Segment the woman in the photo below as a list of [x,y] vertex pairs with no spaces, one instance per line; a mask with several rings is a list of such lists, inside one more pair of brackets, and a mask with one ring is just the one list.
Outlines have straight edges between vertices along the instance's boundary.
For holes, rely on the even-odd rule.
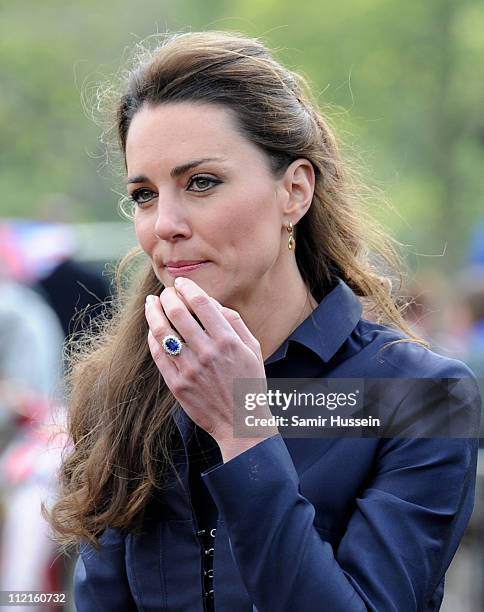
[[[130,73],[117,106],[116,126],[124,162],[129,199],[134,205],[134,228],[146,263],[127,294],[121,282],[116,314],[86,350],[78,352],[72,372],[69,431],[74,445],[62,469],[62,495],[49,516],[62,544],[81,544],[74,577],[77,610],[180,610],[275,611],[438,610],[442,599],[444,574],[456,550],[472,511],[477,449],[476,439],[283,438],[273,425],[261,436],[234,436],[234,379],[258,379],[264,391],[266,378],[418,378],[473,377],[464,364],[433,353],[407,328],[391,293],[391,283],[374,268],[375,260],[395,261],[391,241],[364,217],[359,204],[361,194],[339,155],[333,132],[320,114],[302,78],[278,64],[259,41],[220,31],[171,35],[154,51],[141,58]],[[269,406],[261,406],[259,416],[270,416]],[[363,305],[372,319],[362,318]]]

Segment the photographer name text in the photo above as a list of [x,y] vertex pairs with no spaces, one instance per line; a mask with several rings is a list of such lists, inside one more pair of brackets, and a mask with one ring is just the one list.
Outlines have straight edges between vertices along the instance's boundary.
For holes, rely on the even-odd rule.
[[257,417],[253,415],[246,415],[244,424],[248,427],[267,427],[271,426],[282,427],[296,426],[297,427],[336,427],[340,428],[345,427],[380,427],[380,419],[370,416],[363,418],[356,418],[336,416],[326,417],[319,416],[314,418],[302,417],[298,415],[293,415],[289,418],[278,415],[270,417]]

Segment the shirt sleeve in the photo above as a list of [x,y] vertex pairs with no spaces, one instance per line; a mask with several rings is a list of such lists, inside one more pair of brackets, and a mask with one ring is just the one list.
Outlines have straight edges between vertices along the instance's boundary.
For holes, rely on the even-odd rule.
[[474,438],[445,438],[381,439],[376,475],[368,487],[356,499],[356,506],[336,551],[319,534],[314,526],[315,508],[301,493],[298,474],[282,437],[276,434],[228,461],[201,474],[226,523],[234,557],[247,590],[259,612],[306,612],[318,606],[333,612],[353,612],[367,610],[378,612],[408,612],[422,610],[441,580],[454,554],[473,510],[478,440]]
[[74,597],[77,612],[91,612],[95,610],[99,612],[136,612],[137,608],[133,599],[128,582],[125,565],[125,547],[123,534],[118,529],[106,529],[100,539],[101,547],[99,551],[89,544],[83,544],[74,569]]

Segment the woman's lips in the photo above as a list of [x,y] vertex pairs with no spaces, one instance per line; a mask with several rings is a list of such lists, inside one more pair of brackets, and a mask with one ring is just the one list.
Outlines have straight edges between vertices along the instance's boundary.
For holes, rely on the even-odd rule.
[[171,266],[165,266],[167,271],[169,272],[171,276],[183,276],[189,273],[197,270],[211,263],[210,261],[205,261],[200,263],[177,267]]

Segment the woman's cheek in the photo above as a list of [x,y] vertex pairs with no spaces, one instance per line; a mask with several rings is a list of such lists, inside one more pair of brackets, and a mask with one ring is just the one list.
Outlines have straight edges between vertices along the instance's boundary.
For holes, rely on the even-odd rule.
[[[149,255],[151,250],[151,243],[154,236],[154,232],[150,228],[146,221],[136,220],[135,216],[135,233],[139,244],[145,253]],[[150,240],[150,236],[152,237]]]

